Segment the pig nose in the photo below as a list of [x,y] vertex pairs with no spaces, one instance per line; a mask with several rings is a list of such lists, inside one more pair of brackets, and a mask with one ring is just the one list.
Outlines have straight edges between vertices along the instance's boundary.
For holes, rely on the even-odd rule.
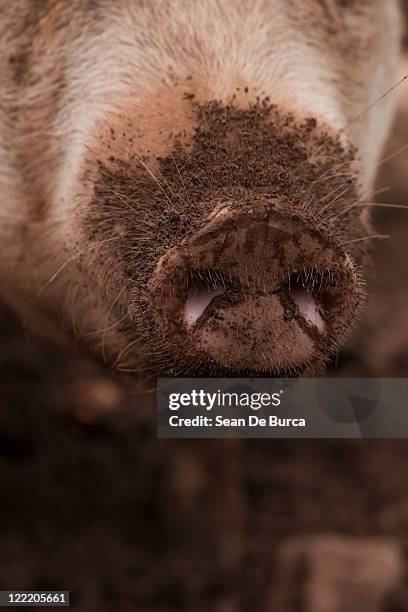
[[[186,300],[184,306],[184,321],[189,329],[194,329],[194,326],[215,298],[227,292],[227,283],[223,282],[218,276],[216,272],[206,271],[199,275],[199,277],[189,282],[187,286]],[[314,326],[319,332],[324,333],[325,329],[325,323],[322,312],[323,305],[312,285],[305,280],[300,284],[298,279],[289,280],[286,287],[288,297],[291,299],[299,314],[308,324]]]
[[150,307],[157,335],[163,343],[172,347],[183,372],[196,371],[203,373],[257,374],[298,373],[309,366],[318,368],[336,351],[359,311],[363,295],[355,263],[328,232],[322,232],[312,218],[289,214],[273,201],[237,210],[232,205],[221,206],[178,246],[169,250],[158,263],[149,283]]

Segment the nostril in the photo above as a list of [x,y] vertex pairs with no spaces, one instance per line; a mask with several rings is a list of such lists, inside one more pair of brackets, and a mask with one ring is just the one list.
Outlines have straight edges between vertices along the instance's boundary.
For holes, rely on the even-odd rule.
[[304,318],[307,323],[316,327],[320,333],[323,333],[325,329],[325,322],[322,317],[321,312],[321,306],[316,295],[311,291],[303,287],[293,287],[287,291],[291,299],[298,308],[300,316]]
[[334,278],[325,278],[317,272],[306,271],[300,274],[295,274],[291,276],[285,286],[287,294],[296,307],[300,316],[305,320],[308,325],[313,326],[321,333],[326,332],[326,325],[325,316],[332,300],[330,296],[330,290],[335,288]]
[[189,329],[193,327],[197,321],[202,315],[213,300],[215,298],[221,295],[226,291],[226,287],[220,279],[211,275],[210,273],[204,273],[200,275],[192,277],[187,286],[186,297],[184,308],[184,321]]

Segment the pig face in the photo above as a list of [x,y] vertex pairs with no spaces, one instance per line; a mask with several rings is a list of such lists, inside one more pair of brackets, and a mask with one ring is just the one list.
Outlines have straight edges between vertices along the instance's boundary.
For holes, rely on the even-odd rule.
[[[3,265],[5,295],[30,318],[35,312],[87,345],[115,369],[173,374],[274,375],[307,373],[320,369],[339,348],[360,311],[364,297],[362,269],[371,230],[365,208],[392,113],[392,96],[364,111],[392,85],[400,38],[398,5],[393,0],[268,0],[246,1],[136,0],[48,1],[35,8],[32,2],[10,9],[4,25],[8,61],[5,67],[4,99],[9,111],[3,120],[2,143],[4,210],[14,208],[2,230],[10,255]],[[6,272],[11,261],[15,273]]]

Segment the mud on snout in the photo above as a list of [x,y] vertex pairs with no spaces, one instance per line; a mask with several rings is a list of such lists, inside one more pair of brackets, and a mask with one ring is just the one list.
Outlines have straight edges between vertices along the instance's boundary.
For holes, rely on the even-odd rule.
[[[130,123],[127,156],[111,155],[98,163],[98,177],[93,187],[94,198],[84,220],[89,240],[101,242],[118,237],[101,250],[97,262],[106,294],[120,296],[111,310],[116,334],[125,340],[110,360],[120,369],[129,369],[141,359],[145,368],[157,374],[226,375],[291,375],[319,370],[338,351],[360,312],[364,297],[360,269],[368,227],[362,220],[357,177],[353,169],[356,153],[312,118],[298,119],[263,100],[244,110],[214,102],[194,107],[197,125],[187,144],[181,135],[173,136],[171,153],[162,157],[131,152],[138,145]],[[103,263],[115,259],[115,275],[109,274]]]

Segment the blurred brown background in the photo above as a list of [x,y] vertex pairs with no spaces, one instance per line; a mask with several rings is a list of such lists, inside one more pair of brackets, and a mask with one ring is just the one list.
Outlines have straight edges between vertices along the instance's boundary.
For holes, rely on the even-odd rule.
[[[73,608],[86,612],[123,611],[232,612],[238,610],[289,612],[402,612],[408,611],[408,441],[274,441],[270,440],[180,441],[155,440],[154,395],[126,392],[109,374],[85,357],[65,354],[57,348],[28,338],[11,314],[3,310],[0,319],[0,589],[70,589]],[[375,244],[376,278],[370,286],[371,299],[364,320],[329,375],[408,377],[408,210],[375,207],[376,226],[391,238]],[[408,206],[408,148],[382,165],[377,187],[391,186],[389,191],[372,200]],[[400,111],[384,159],[408,143],[408,82],[395,92]],[[408,59],[400,72],[408,73]]]

